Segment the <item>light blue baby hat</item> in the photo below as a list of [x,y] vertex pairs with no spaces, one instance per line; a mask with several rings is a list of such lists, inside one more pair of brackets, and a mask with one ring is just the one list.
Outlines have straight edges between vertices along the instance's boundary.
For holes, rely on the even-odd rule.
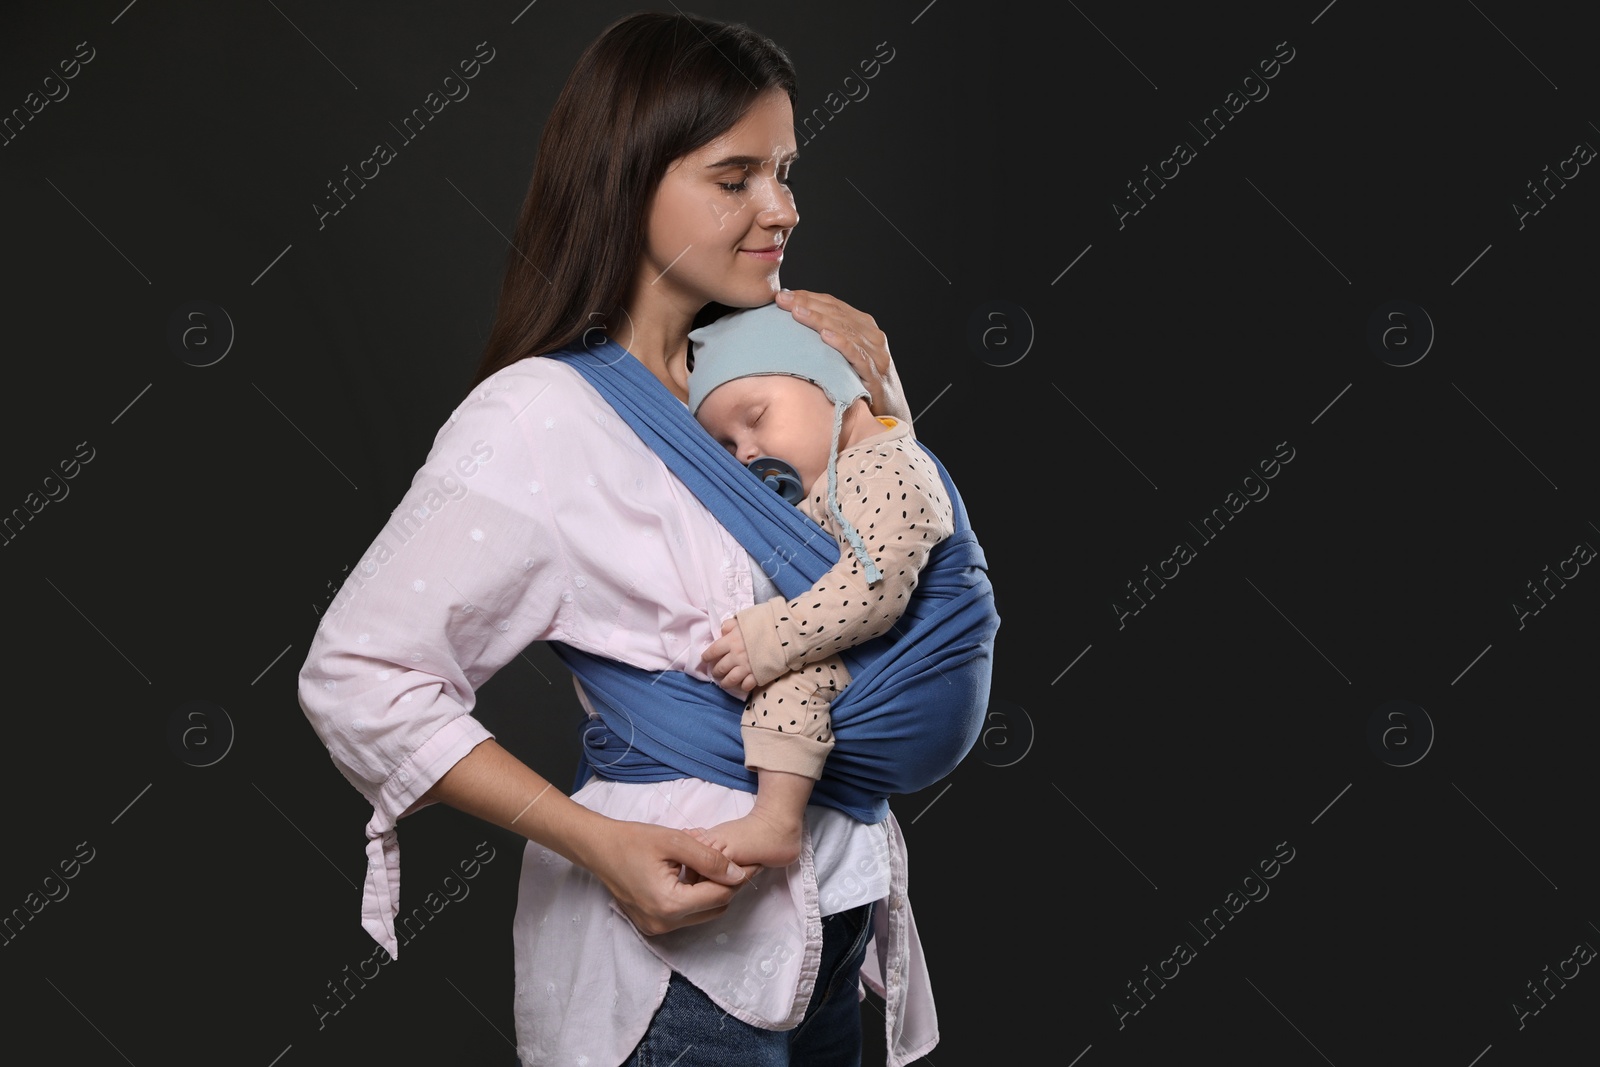
[[806,380],[821,387],[835,407],[828,471],[828,508],[852,546],[870,584],[882,578],[856,529],[843,515],[838,505],[836,461],[844,411],[858,398],[871,396],[843,355],[824,342],[817,331],[795,320],[791,313],[772,303],[758,307],[734,311],[688,334],[694,358],[688,384],[690,413],[694,415],[711,391],[729,381],[753,375],[786,374]]

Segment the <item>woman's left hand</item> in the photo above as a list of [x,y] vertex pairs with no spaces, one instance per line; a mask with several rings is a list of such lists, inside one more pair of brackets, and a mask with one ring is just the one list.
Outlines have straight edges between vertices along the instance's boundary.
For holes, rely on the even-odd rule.
[[774,297],[778,306],[791,312],[796,320],[818,331],[824,341],[845,356],[870,393],[870,406],[875,414],[891,416],[909,422],[911,417],[900,381],[889,351],[887,338],[871,316],[828,294],[801,290],[782,290]]

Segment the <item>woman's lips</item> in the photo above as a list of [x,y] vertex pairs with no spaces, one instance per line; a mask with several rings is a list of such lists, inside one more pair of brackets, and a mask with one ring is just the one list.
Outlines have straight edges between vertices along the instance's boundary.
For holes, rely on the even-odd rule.
[[782,260],[783,252],[781,245],[772,248],[760,249],[740,249],[740,252],[758,259],[771,262],[778,262]]

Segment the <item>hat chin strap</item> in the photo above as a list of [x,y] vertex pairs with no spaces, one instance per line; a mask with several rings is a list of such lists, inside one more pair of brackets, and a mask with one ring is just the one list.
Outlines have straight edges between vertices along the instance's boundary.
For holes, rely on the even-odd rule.
[[878,582],[882,576],[869,554],[860,534],[842,513],[837,500],[837,474],[836,463],[843,416],[851,401],[836,402],[827,472],[828,482],[828,503],[830,512],[845,534],[863,568],[869,584]]

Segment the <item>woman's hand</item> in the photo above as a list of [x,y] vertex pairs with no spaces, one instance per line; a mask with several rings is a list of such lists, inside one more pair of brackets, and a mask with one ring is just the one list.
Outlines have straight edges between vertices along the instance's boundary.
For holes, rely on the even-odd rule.
[[791,312],[796,320],[818,331],[825,342],[845,356],[870,393],[870,405],[874,414],[890,416],[909,422],[911,417],[900,381],[891,357],[886,336],[872,317],[827,294],[801,290],[781,290],[774,299],[778,306]]
[[[643,935],[654,935],[714,919],[725,912],[734,894],[759,871],[759,867],[742,868],[730,862],[726,856],[682,831],[646,823],[610,820],[604,832],[598,835],[585,865],[602,881],[626,916]],[[687,868],[687,878],[680,879],[680,868]]]

